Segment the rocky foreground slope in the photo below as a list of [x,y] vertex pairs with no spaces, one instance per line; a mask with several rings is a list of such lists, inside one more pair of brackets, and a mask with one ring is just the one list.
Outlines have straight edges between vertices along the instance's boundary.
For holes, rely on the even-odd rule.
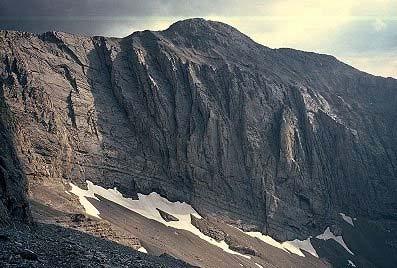
[[341,212],[358,217],[383,221],[397,220],[397,80],[390,78],[377,77],[359,71],[330,56],[287,49],[271,49],[258,44],[228,25],[199,19],[176,22],[169,29],[160,32],[142,31],[123,38],[88,37],[58,32],[49,32],[40,35],[8,31],[0,31],[1,183],[0,221],[9,221],[11,214],[28,219],[27,202],[22,196],[25,177],[35,200],[42,198],[42,185],[66,189],[70,181],[82,186],[87,179],[106,188],[117,187],[123,194],[131,196],[154,191],[172,200],[188,201],[202,214],[223,215],[282,240],[307,237],[313,233],[321,233]]

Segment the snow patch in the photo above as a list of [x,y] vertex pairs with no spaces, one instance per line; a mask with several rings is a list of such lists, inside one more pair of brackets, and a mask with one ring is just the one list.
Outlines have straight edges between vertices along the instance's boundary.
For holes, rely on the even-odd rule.
[[151,83],[155,89],[158,89],[158,86],[156,82],[153,77],[152,77],[149,73],[148,76],[150,80]]
[[263,266],[257,263],[254,264],[260,268],[265,268]]
[[[265,235],[259,232],[243,232],[250,236],[258,239],[272,246],[293,254],[303,257],[306,257],[302,251],[303,250],[318,258],[318,255],[315,249],[311,243],[311,236],[305,240],[300,240],[296,239],[291,241],[279,242],[267,235]],[[331,232],[329,227],[327,227],[323,234],[318,235],[316,238],[323,240],[327,240],[332,239],[334,240],[342,246],[352,255],[355,254],[348,248],[343,239],[342,236],[336,236]]]
[[258,232],[243,232],[246,234],[250,236],[258,239],[274,247],[276,247],[290,253],[298,255],[302,257],[305,257],[304,253],[301,250],[301,249],[306,251],[312,255],[316,257],[318,257],[316,250],[315,250],[310,241],[311,238],[307,238],[306,240],[300,240],[296,239],[292,241],[279,242],[275,240],[271,237],[267,235],[263,235],[262,233]]
[[279,242],[275,240],[271,237],[267,235],[263,235],[262,233],[258,232],[243,232],[246,234],[250,236],[258,239],[272,246],[286,251],[280,242]]
[[[190,205],[184,202],[171,202],[154,192],[147,195],[142,194],[138,194],[138,200],[134,200],[130,198],[125,198],[116,188],[112,189],[106,189],[100,186],[94,185],[91,181],[86,181],[88,190],[83,190],[71,183],[72,189],[70,192],[78,196],[82,205],[84,206],[87,214],[95,216],[99,218],[99,211],[88,201],[86,197],[94,198],[98,200],[94,195],[100,195],[100,196],[139,214],[149,219],[151,219],[170,227],[188,231],[211,244],[220,248],[228,253],[241,256],[250,260],[251,257],[234,251],[229,248],[228,244],[224,241],[219,242],[210,237],[205,235],[197,228],[191,224],[191,215],[200,219],[202,218]],[[180,221],[172,221],[168,222],[164,220],[158,212],[157,208],[170,214],[177,218]]]
[[87,197],[92,198],[98,200],[97,196],[96,198],[93,192],[89,190],[84,190],[75,185],[71,183],[69,184],[72,188],[69,192],[79,197],[80,204],[84,207],[86,214],[90,215],[94,217],[99,218],[99,211],[88,201]]
[[339,213],[343,219],[345,221],[351,225],[354,226],[353,219],[345,214],[343,213]]
[[316,238],[323,240],[327,240],[332,239],[336,241],[338,243],[343,247],[344,247],[346,251],[347,251],[352,255],[354,255],[354,253],[348,248],[343,239],[342,236],[336,236],[331,232],[329,227],[327,227],[323,234],[318,235]]
[[[109,200],[141,215],[145,217],[156,221],[172,228],[188,231],[211,244],[220,248],[228,253],[241,256],[250,260],[251,257],[234,251],[229,248],[228,244],[224,241],[219,242],[210,237],[205,235],[197,228],[191,224],[191,215],[200,219],[202,218],[190,205],[184,202],[171,202],[154,192],[147,195],[142,194],[138,194],[138,200],[123,197],[121,193],[116,188],[112,189],[106,189],[100,186],[95,185],[91,182],[87,181],[88,190],[84,190],[71,183],[69,184],[72,188],[69,192],[79,197],[79,201],[85,210],[86,214],[99,218],[100,213],[86,198],[92,198],[100,201],[95,195],[99,195]],[[258,239],[272,246],[293,254],[305,257],[303,250],[318,258],[318,254],[310,242],[311,236],[305,240],[300,240],[296,239],[291,241],[279,242],[267,235],[257,232],[244,232],[245,234]],[[328,226],[323,234],[318,235],[316,238],[323,240],[333,239],[342,246],[352,255],[355,255],[347,246],[341,236],[336,236],[331,232]],[[180,221],[172,221],[168,222],[164,220],[158,212],[157,208],[170,214],[176,217]],[[339,213],[345,221],[354,226],[353,219],[345,214]],[[142,247],[137,250],[143,252],[147,250]]]
[[[284,247],[285,248],[289,251],[298,255],[305,257],[301,250],[304,250],[312,255],[316,257],[318,257],[318,255],[316,251],[312,245],[310,239],[312,238],[308,238],[305,240],[300,240],[296,239],[292,241],[287,241],[282,243]],[[293,251],[295,250],[296,252]]]
[[358,267],[352,262],[354,261],[348,260],[348,265],[352,267]]
[[140,252],[148,254],[146,253],[148,253],[146,249],[145,248],[141,246],[138,250]]

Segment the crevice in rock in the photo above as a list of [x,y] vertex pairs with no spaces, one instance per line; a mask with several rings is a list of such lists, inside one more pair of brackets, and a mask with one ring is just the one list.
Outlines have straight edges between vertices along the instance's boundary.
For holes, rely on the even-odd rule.
[[80,93],[79,92],[77,85],[76,78],[72,76],[71,72],[68,66],[64,64],[60,65],[60,67],[61,68],[62,68],[64,72],[65,77],[69,82],[72,87],[75,91],[76,93]]
[[20,63],[18,62],[16,58],[14,58],[12,62],[11,71],[16,74],[19,83],[22,87],[26,87],[27,83],[27,76],[26,72],[22,67]]
[[62,39],[57,36],[57,33],[52,31],[53,32],[47,32],[43,34],[39,35],[39,38],[44,41],[50,42],[56,44],[59,49],[63,52],[70,56],[73,61],[82,67],[83,73],[85,73],[85,67],[89,67],[84,64],[83,64],[79,58],[72,49],[71,49],[66,45]]
[[97,125],[97,123],[95,119],[95,108],[93,107],[89,109],[87,113],[87,118],[86,120],[88,126],[92,134],[93,132],[99,141],[99,135]]
[[77,129],[76,118],[74,107],[72,99],[72,95],[73,91],[71,90],[67,98],[68,116],[70,118],[72,125],[75,129]]
[[11,77],[10,74],[13,73],[16,75],[19,85],[23,88],[25,88],[27,85],[27,75],[26,70],[24,70],[20,62],[18,62],[16,58],[11,59],[6,55],[3,62],[4,62],[5,68],[5,73],[8,74],[8,79],[12,79],[12,75]]
[[107,77],[108,85],[109,88],[116,101],[119,105],[120,108],[123,112],[127,119],[129,119],[129,116],[127,111],[122,100],[122,96],[116,92],[116,85],[114,82],[114,80],[112,72],[113,66],[112,67],[111,51],[107,48],[106,39],[103,37],[94,37],[92,40],[97,56]]

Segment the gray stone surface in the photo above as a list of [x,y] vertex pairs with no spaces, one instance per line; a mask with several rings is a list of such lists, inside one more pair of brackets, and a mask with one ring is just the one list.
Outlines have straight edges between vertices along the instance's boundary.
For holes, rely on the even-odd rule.
[[151,256],[147,254],[141,253],[123,245],[104,239],[86,234],[79,231],[50,224],[38,224],[32,228],[32,226],[21,225],[13,228],[8,227],[2,230],[3,234],[7,239],[0,242],[0,267],[30,268],[67,267],[90,267],[128,268],[132,267],[137,268],[193,268],[193,266],[178,260],[166,254],[159,256]]
[[12,116],[9,112],[7,105],[2,97],[2,80],[0,80],[0,228],[15,221],[30,222],[31,220],[31,216],[28,202],[25,197],[26,187],[26,177],[21,168],[20,163],[15,151],[12,130],[13,132],[14,122]]
[[164,211],[157,208],[157,210],[160,215],[166,222],[179,221],[179,219],[168,213]]
[[227,234],[213,224],[207,220],[203,218],[200,219],[195,217],[196,216],[191,215],[191,224],[201,231],[200,232],[210,237],[219,242],[222,241],[226,240],[227,236]]
[[7,106],[15,121],[13,132],[15,149],[30,185],[64,180],[82,184],[86,179],[106,187],[116,187],[126,195],[135,196],[137,192],[147,193],[155,191],[171,199],[190,202],[200,212],[224,214],[251,224],[279,239],[291,239],[297,236],[305,237],[312,232],[322,232],[325,225],[332,221],[338,212],[375,219],[396,219],[397,127],[397,80],[390,78],[377,77],[359,71],[330,56],[287,49],[271,49],[258,44],[228,25],[199,19],[176,22],[164,32],[137,32],[123,39],[83,36],[54,32],[39,35],[6,31],[0,32],[1,101]]

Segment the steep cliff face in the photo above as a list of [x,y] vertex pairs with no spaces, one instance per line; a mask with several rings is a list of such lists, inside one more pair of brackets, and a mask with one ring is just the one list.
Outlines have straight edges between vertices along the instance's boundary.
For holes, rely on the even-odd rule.
[[13,135],[12,133],[15,128],[15,122],[10,112],[3,96],[3,85],[4,81],[1,73],[0,78],[0,227],[7,225],[14,221],[19,221],[29,223],[31,220],[29,205],[26,196],[26,186],[27,182],[26,177],[21,167],[18,156],[15,151]]
[[289,239],[320,230],[339,212],[370,218],[397,219],[396,179],[397,167],[397,81],[365,74],[329,56],[286,49],[269,49],[256,43],[228,25],[197,19],[176,23],[163,32],[137,32],[123,39],[81,36],[55,32],[39,35],[3,31],[0,35],[0,50],[2,78],[2,97],[17,125],[13,130],[16,151],[30,184],[66,181],[80,183],[89,180],[109,188],[116,186],[127,195],[157,191],[172,200],[188,201],[201,212],[226,214],[235,219],[240,219],[280,239]]

